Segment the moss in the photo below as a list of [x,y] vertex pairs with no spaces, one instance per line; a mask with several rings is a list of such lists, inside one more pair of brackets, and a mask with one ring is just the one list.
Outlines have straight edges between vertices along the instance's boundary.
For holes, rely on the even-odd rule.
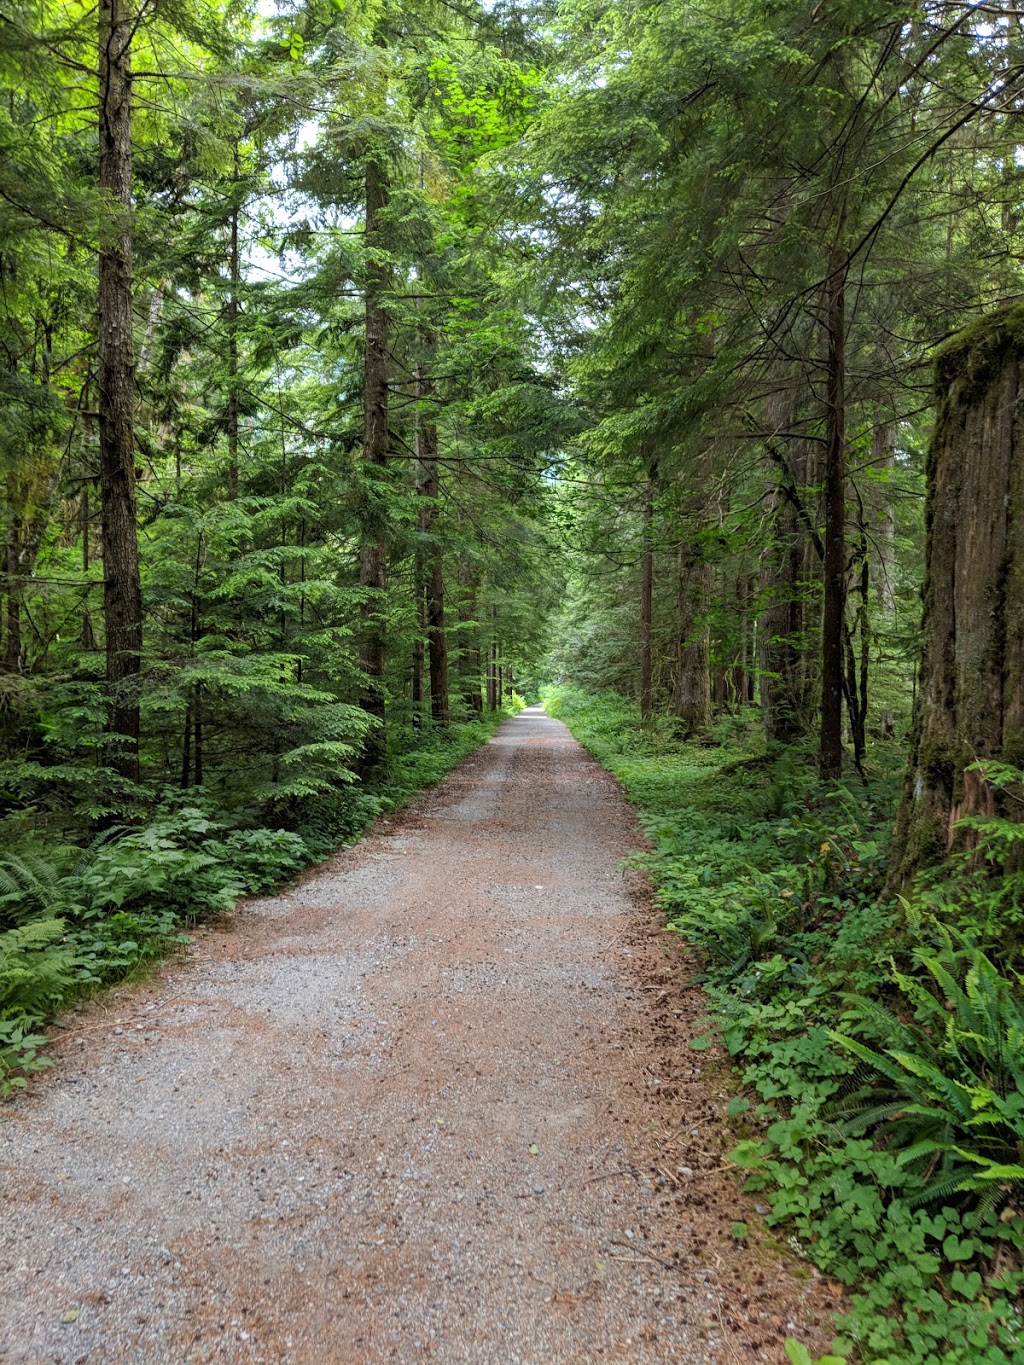
[[1005,733],[1000,756],[1000,761],[1017,768],[1024,769],[1024,727],[1010,729]]
[[947,848],[946,831],[942,821],[933,814],[926,814],[923,810],[914,813],[909,826],[903,863],[907,869],[915,871],[920,868],[933,866],[942,861],[946,854]]
[[959,381],[961,385],[958,395],[958,403],[969,403],[984,392],[1001,367],[1007,355],[1014,351],[1024,351],[1024,305],[1015,303],[1002,306],[976,320],[937,348],[934,354],[936,385],[940,400],[944,397],[953,383]]
[[917,758],[917,767],[926,790],[940,791],[948,798],[954,797],[962,783],[963,770],[973,760],[963,744],[956,741],[929,740],[922,743]]

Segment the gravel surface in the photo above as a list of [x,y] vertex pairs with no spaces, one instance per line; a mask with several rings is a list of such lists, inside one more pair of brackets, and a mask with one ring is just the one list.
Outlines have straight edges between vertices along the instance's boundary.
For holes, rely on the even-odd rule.
[[[188,960],[67,1018],[53,1053],[58,1065],[3,1117],[0,1358],[7,1362],[400,1362],[782,1361],[786,1333],[824,1350],[833,1289],[775,1246],[723,1164],[722,1077],[713,1055],[686,1046],[700,1023],[700,998],[685,989],[682,945],[661,932],[640,878],[620,872],[618,861],[642,842],[616,785],[558,724],[533,707],[510,722],[440,788],[278,897],[249,903],[196,940]],[[729,1233],[738,1218],[753,1226],[742,1246]]]

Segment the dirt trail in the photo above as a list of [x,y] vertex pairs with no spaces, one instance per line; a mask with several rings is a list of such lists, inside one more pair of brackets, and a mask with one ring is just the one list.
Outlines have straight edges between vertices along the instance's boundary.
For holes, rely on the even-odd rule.
[[705,1054],[685,1047],[700,1005],[681,989],[681,948],[661,933],[638,879],[623,879],[617,861],[639,842],[631,813],[611,780],[556,723],[534,707],[515,719],[434,793],[280,897],[249,903],[217,931],[200,936],[188,962],[72,1016],[56,1052],[58,1067],[3,1119],[0,1359],[12,1362],[399,1362],[781,1361],[785,1333],[825,1346],[828,1288],[754,1236],[745,1248],[729,1237],[734,1219],[758,1221],[734,1180],[721,1174],[720,1095]]

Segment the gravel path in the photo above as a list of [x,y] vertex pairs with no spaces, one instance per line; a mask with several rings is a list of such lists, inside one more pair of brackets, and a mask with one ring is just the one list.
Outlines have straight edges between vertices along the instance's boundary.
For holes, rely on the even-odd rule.
[[617,862],[639,843],[631,813],[612,781],[557,723],[531,707],[437,790],[277,898],[251,902],[197,941],[188,961],[73,1015],[55,1050],[58,1066],[3,1118],[0,1359],[12,1362],[403,1362],[780,1361],[787,1331],[823,1348],[828,1288],[755,1233],[742,1248],[729,1235],[734,1218],[758,1219],[722,1166],[721,1098],[707,1054],[686,1049],[700,1006],[681,986],[680,945],[661,933],[638,878],[624,879]]

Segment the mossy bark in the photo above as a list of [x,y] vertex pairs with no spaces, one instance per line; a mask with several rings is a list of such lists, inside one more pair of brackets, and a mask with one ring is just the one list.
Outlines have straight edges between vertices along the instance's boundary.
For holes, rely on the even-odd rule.
[[1024,308],[1001,309],[945,346],[936,360],[938,415],[928,459],[926,519],[927,539],[920,683],[909,760],[894,849],[894,879],[899,882],[968,843],[970,837],[956,826],[965,816],[996,813],[999,795],[971,765],[986,758],[1015,763],[1024,756],[1024,447],[1019,417],[1024,399]]

